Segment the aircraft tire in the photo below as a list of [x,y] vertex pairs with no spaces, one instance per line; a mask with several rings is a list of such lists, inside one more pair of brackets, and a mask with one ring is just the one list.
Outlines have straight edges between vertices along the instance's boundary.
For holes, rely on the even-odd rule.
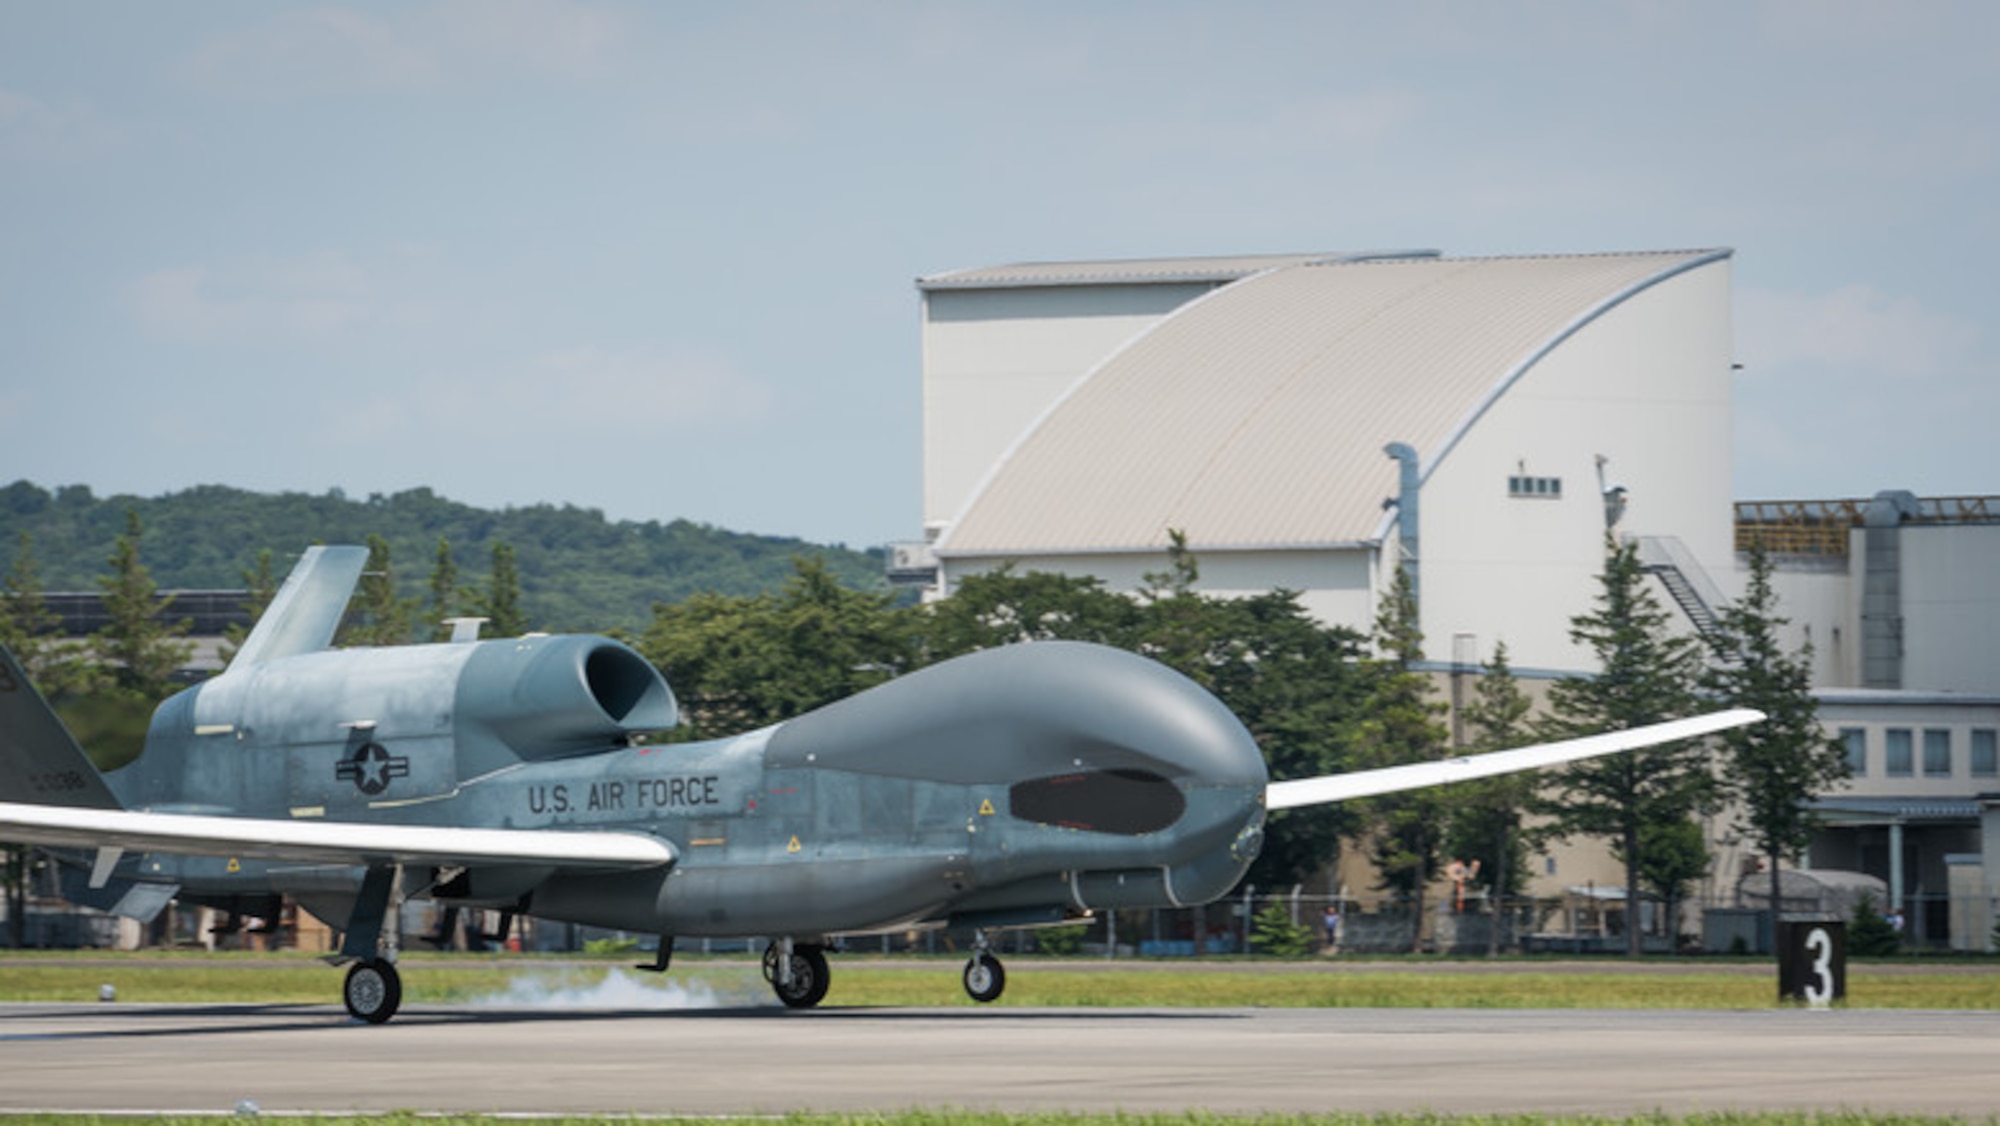
[[781,983],[777,968],[778,948],[775,944],[765,951],[764,972],[778,998],[790,1009],[811,1009],[824,999],[830,984],[830,970],[824,949],[816,945],[794,945],[791,957],[791,980],[789,984]]
[[988,952],[981,951],[967,963],[963,976],[964,987],[969,997],[978,1003],[987,1003],[995,1000],[1004,992],[1006,978],[1003,966],[998,959]]
[[393,964],[383,959],[367,959],[356,963],[347,971],[342,998],[352,1018],[371,1024],[382,1024],[391,1019],[399,1008],[401,996],[400,976]]

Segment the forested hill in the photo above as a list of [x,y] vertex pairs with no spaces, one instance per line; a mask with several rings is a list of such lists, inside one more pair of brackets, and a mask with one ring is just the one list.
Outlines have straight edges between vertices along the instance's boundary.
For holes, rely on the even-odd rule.
[[598,509],[543,505],[490,511],[451,501],[423,488],[353,500],[336,489],[322,495],[257,493],[221,486],[202,486],[157,497],[95,496],[87,485],[66,485],[48,489],[22,479],[0,489],[0,574],[13,567],[21,532],[30,532],[44,590],[96,590],[130,509],[142,521],[141,557],[161,589],[242,589],[260,551],[268,549],[280,579],[302,549],[316,543],[364,543],[372,533],[388,541],[399,592],[412,597],[426,591],[441,536],[448,540],[462,586],[484,585],[496,543],[510,544],[516,553],[523,608],[537,629],[602,631],[617,627],[644,629],[655,602],[677,602],[700,590],[744,596],[778,588],[792,573],[795,556],[819,556],[844,583],[862,590],[885,589],[880,552],[866,553],[789,538],[738,533],[686,521],[609,522]]

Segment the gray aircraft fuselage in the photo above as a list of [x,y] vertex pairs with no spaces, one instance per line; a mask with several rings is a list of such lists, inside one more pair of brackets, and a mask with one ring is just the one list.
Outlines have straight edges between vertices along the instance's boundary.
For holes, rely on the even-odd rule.
[[[126,808],[267,818],[482,828],[625,831],[669,840],[679,856],[670,867],[598,873],[524,864],[404,874],[404,889],[448,904],[511,909],[542,918],[670,936],[794,936],[803,941],[921,925],[968,930],[1056,922],[1091,909],[1199,904],[1226,894],[1254,858],[1262,839],[1265,766],[1254,741],[1228,709],[1192,682],[1155,662],[1104,646],[1051,642],[986,651],[938,664],[777,726],[707,743],[632,745],[631,735],[672,723],[673,697],[655,670],[627,646],[598,636],[560,636],[366,650],[329,650],[274,660],[187,690],[159,707],[142,757],[105,779]],[[179,885],[183,899],[236,904],[284,893],[339,927],[361,888],[363,868],[151,854],[123,859],[117,877]]]

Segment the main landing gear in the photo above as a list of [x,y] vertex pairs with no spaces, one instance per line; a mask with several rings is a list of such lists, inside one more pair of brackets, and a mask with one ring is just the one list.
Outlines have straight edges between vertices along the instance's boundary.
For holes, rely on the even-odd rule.
[[400,1006],[401,994],[400,976],[393,963],[383,958],[370,958],[353,963],[346,976],[343,993],[346,1008],[353,1018],[371,1024],[382,1024],[391,1019]]
[[331,961],[350,964],[343,987],[343,1001],[352,1018],[377,1026],[390,1020],[401,1006],[401,978],[394,964],[396,953],[396,928],[384,922],[395,918],[394,905],[400,903],[401,866],[379,866],[367,870],[350,912],[342,947]]
[[[800,943],[785,937],[770,944],[763,955],[763,973],[781,1002],[791,1009],[807,1009],[818,1005],[826,995],[831,981],[825,946],[814,943]],[[976,936],[974,952],[963,969],[962,982],[967,995],[976,1002],[989,1003],[999,998],[1005,989],[1006,975],[1000,960],[989,949],[985,935]]]
[[782,1003],[793,1010],[815,1007],[826,995],[829,985],[829,969],[824,947],[816,944],[798,944],[788,937],[772,943],[763,956],[763,971],[765,977]]

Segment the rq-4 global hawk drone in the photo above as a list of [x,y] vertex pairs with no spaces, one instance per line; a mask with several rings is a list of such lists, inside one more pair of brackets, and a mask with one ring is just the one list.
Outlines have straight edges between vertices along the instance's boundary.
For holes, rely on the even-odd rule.
[[771,936],[764,972],[786,1006],[813,1007],[828,991],[827,945],[838,937],[938,927],[972,939],[963,985],[980,1002],[1000,996],[1005,974],[985,942],[992,930],[1063,923],[1100,909],[1197,905],[1227,894],[1259,851],[1267,812],[1504,773],[1712,733],[1762,718],[1744,709],[1516,751],[1273,784],[1252,736],[1218,700],[1170,669],[1123,650],[1049,641],[979,652],[920,670],[838,703],[762,730],[702,744],[641,745],[632,737],[673,727],[678,709],[666,681],[633,649],[603,636],[541,636],[374,649],[328,647],[367,557],[360,547],[314,547],[307,551],[226,672],[159,705],[140,757],[100,776],[8,653],[0,650],[0,838],[56,847],[75,900],[145,919],[172,899],[268,916],[285,895],[344,933],[345,1003],[354,1017],[379,1024],[395,1014],[401,993],[389,920],[405,897],[661,936],[656,969],[666,969],[676,938]]

